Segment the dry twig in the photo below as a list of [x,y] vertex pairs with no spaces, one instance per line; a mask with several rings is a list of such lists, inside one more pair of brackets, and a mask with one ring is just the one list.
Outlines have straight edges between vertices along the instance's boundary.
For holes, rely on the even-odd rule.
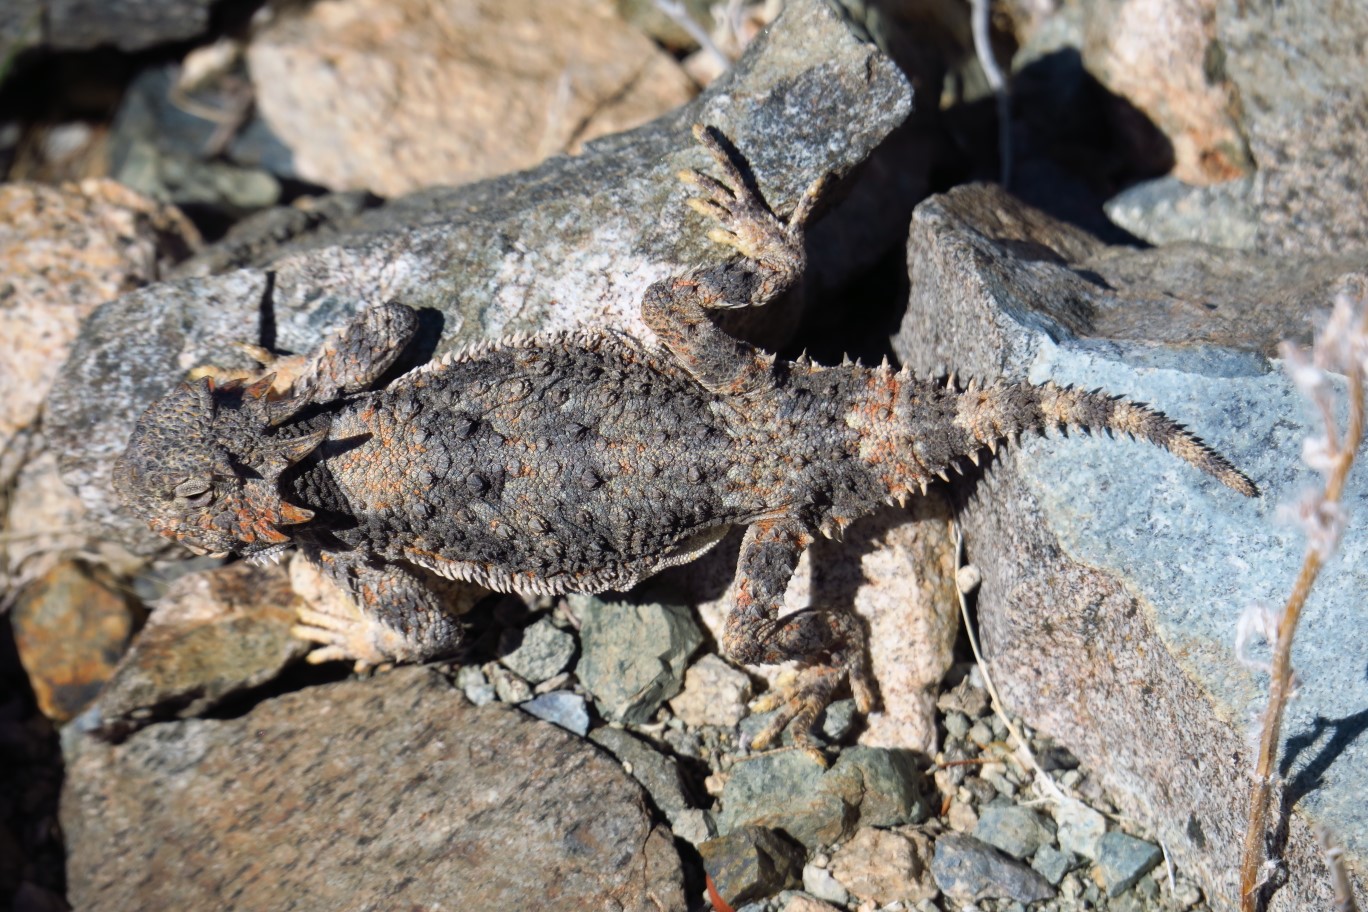
[[[1324,476],[1324,487],[1299,503],[1299,516],[1309,539],[1304,562],[1276,626],[1269,699],[1260,736],[1250,814],[1241,867],[1241,912],[1256,912],[1265,869],[1265,847],[1283,717],[1294,688],[1291,647],[1303,607],[1322,568],[1337,546],[1345,520],[1339,501],[1364,433],[1365,363],[1368,359],[1368,308],[1361,295],[1356,301],[1346,293],[1337,297],[1332,315],[1317,337],[1310,355],[1284,343],[1281,352],[1293,381],[1314,402],[1324,425],[1324,436],[1307,439],[1302,455],[1306,462]],[[1346,377],[1349,403],[1346,426],[1340,434],[1327,371],[1341,372]]]

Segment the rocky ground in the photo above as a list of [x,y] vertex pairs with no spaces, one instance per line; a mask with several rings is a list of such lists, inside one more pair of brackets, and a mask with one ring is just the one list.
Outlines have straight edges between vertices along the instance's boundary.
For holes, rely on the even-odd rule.
[[[0,899],[18,910],[443,908],[1231,910],[1251,759],[1246,722],[1262,703],[1267,677],[1235,654],[1235,620],[1250,603],[1279,604],[1302,558],[1300,533],[1276,515],[1314,475],[1298,458],[1313,427],[1275,352],[1279,339],[1303,340],[1337,292],[1368,299],[1368,206],[1360,176],[1368,139],[1368,12],[1319,0],[1007,0],[993,4],[987,43],[1012,85],[1005,116],[975,51],[967,4],[582,0],[564,4],[329,0],[300,4],[149,0],[131,6],[21,0],[0,19],[0,654]],[[646,336],[635,306],[650,281],[726,254],[703,237],[673,173],[705,163],[687,136],[693,122],[716,123],[746,156],[765,196],[782,211],[824,173],[838,177],[810,240],[810,271],[792,300],[732,318],[729,329],[788,355],[888,357],[925,373],[1094,385],[1154,404],[1188,424],[1258,481],[1264,496],[1248,503],[1146,448],[1105,439],[1027,440],[905,509],[880,511],[804,555],[786,604],[856,611],[867,626],[882,705],[866,719],[841,699],[820,720],[828,765],[799,750],[751,751],[765,718],[748,705],[787,672],[740,670],[717,653],[739,537],[626,593],[527,600],[452,587],[472,635],[457,662],[357,676],[344,666],[311,667],[289,630],[299,606],[338,596],[302,562],[269,568],[190,557],[128,519],[109,488],[110,469],[141,409],[198,363],[252,366],[235,342],[302,352],[365,303],[394,298],[423,310],[421,358],[508,333],[591,325]],[[1361,606],[1368,535],[1351,521],[1297,641],[1301,692],[1289,713],[1281,772],[1290,821],[1273,836],[1268,909],[1329,908],[1333,889],[1313,828],[1333,832],[1355,878],[1368,860],[1368,688]],[[985,658],[977,663],[960,620],[961,594]],[[1351,481],[1345,504],[1362,515],[1368,484]]]

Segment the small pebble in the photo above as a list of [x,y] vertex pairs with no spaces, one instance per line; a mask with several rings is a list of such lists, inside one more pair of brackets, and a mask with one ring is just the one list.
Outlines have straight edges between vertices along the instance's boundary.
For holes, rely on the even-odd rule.
[[1049,845],[1041,845],[1032,861],[1032,867],[1052,884],[1059,885],[1068,871],[1074,866],[1074,856],[1070,853],[1062,852]]
[[555,724],[582,737],[588,732],[589,718],[585,698],[581,695],[566,691],[558,691],[541,695],[521,704],[519,708],[533,716]]
[[1097,869],[1109,897],[1116,897],[1133,886],[1162,860],[1162,853],[1158,846],[1119,831],[1111,831],[1100,838],[1097,857]]
[[817,898],[838,905],[845,905],[849,900],[849,894],[845,889],[826,868],[818,867],[809,863],[804,868],[802,874],[803,889]]
[[951,711],[944,717],[944,724],[948,737],[957,740],[964,740],[970,728],[969,720],[963,713],[956,711]]
[[978,816],[970,804],[955,799],[951,804],[947,817],[948,825],[955,831],[965,833],[971,833],[978,824]]

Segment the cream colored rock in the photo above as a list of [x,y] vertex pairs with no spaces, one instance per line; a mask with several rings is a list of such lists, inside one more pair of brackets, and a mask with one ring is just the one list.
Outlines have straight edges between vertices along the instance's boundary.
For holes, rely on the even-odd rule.
[[900,900],[909,905],[935,897],[939,891],[931,875],[930,864],[934,849],[930,838],[914,831],[907,833],[865,826],[834,854],[831,867],[832,873],[838,882],[857,897],[883,906]]
[[1173,145],[1173,176],[1193,185],[1206,185],[1241,177],[1253,170],[1238,121],[1238,90],[1225,76],[1221,63],[1221,50],[1217,38],[1217,0],[1106,0],[1087,6],[1083,54],[1088,68],[1109,90],[1125,98],[1156,124]]
[[365,189],[392,196],[429,185],[462,183],[526,168],[555,153],[576,151],[588,139],[636,126],[690,99],[695,86],[671,58],[619,18],[609,0],[567,0],[553,4],[528,0],[322,0],[298,15],[279,17],[255,36],[246,53],[259,109],[271,128],[293,152],[298,175],[334,189]]
[[28,183],[0,184],[0,326],[0,449],[35,419],[83,319],[101,302],[158,279],[168,261],[199,244],[198,232],[177,209],[153,201],[110,180],[92,179],[55,187]]

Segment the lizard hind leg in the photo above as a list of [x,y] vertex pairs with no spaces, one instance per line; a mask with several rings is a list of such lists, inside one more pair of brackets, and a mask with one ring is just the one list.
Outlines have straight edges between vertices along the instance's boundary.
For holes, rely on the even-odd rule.
[[860,712],[872,710],[874,691],[865,660],[864,638],[858,619],[849,614],[804,610],[781,618],[782,599],[800,555],[814,538],[798,520],[786,518],[757,522],[747,530],[739,558],[735,600],[727,620],[723,641],[725,653],[744,664],[776,664],[793,660],[800,669],[790,683],[754,704],[756,711],[779,710],[764,730],[751,741],[754,748],[762,750],[779,738],[785,730],[792,730],[794,744],[825,765],[825,758],[816,744],[812,728],[843,680],[849,682]]

